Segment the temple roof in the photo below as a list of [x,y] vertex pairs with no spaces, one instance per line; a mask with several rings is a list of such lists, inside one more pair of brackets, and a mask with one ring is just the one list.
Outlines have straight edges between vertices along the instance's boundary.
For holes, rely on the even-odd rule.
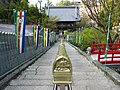
[[59,22],[75,22],[80,21],[79,8],[80,7],[74,6],[48,6],[46,9],[46,14],[49,16],[57,16],[59,18]]

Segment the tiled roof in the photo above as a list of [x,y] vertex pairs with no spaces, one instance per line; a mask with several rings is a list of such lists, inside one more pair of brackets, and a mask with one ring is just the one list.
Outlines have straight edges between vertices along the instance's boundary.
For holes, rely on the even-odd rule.
[[46,12],[47,15],[50,16],[57,16],[59,19],[59,21],[80,21],[79,11],[79,7],[73,6],[64,6],[60,7],[54,6],[50,6],[52,7],[47,7]]

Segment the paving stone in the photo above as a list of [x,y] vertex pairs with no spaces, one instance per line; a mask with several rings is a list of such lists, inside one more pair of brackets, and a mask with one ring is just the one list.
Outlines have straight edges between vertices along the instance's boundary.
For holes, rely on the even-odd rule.
[[53,86],[9,86],[4,90],[53,90]]
[[72,90],[87,90],[85,85],[81,85],[83,86],[80,85],[78,86],[72,86]]
[[[71,53],[68,53],[68,57],[69,55],[72,63],[73,71],[73,90],[113,90],[109,88],[114,87],[115,89],[116,90],[118,89],[118,86],[114,86],[114,83],[110,80],[109,80],[104,76],[103,72],[102,72],[88,61],[87,59],[83,57],[79,58],[79,56],[75,56],[74,54],[74,56],[71,54],[74,53],[76,53],[74,49],[72,52],[72,53]],[[70,52],[71,52],[70,47],[68,44],[66,48],[67,52]]]
[[100,85],[94,84],[96,85],[91,86],[89,85],[85,85],[73,86],[72,87],[73,90],[119,90],[119,87],[114,87],[104,86],[104,87]]
[[21,75],[20,77],[20,75],[16,78],[19,79],[24,79],[26,75]]
[[11,86],[48,86],[53,85],[52,80],[12,80],[10,83]]
[[88,88],[87,90],[120,90],[120,88],[118,87],[112,87],[109,85],[104,86],[102,85],[96,85],[98,84],[90,85],[89,83]]
[[37,71],[36,75],[52,75],[52,71],[47,72],[47,71],[42,72],[38,71]]
[[36,72],[35,71],[31,71],[27,72],[29,71],[25,71],[21,74],[24,75],[36,75]]
[[42,69],[51,69],[53,67],[51,66],[39,66],[37,70]]
[[[73,79],[72,88],[74,90],[120,90],[120,88],[119,86],[114,84],[113,81],[112,81],[104,76],[104,73],[102,72],[97,68],[89,61],[83,56],[81,55],[73,48],[67,43],[65,43],[65,47],[70,59],[72,63],[72,65],[73,73],[72,71],[73,77],[72,75]],[[52,75],[52,66],[56,56],[58,48],[58,43],[57,43],[48,51],[42,56],[33,64],[30,66],[23,72],[21,74],[17,79],[11,81],[9,86],[6,87],[5,90],[53,90]],[[65,90],[67,90],[66,88]]]
[[102,76],[94,76],[82,75],[77,76],[79,75],[73,75],[73,80],[104,80],[106,78]]
[[28,69],[36,69],[40,66],[29,66]]
[[92,72],[96,71],[96,68],[92,67],[84,67],[86,68],[81,67],[79,68],[73,68],[73,71],[76,72]]
[[37,63],[34,65],[46,66],[51,66],[51,64],[49,62],[48,64],[44,63]]
[[52,80],[52,75],[27,75],[24,77],[24,81],[25,79],[28,80]]
[[84,79],[82,80],[73,80],[73,82],[75,86],[78,85],[84,84],[87,85],[85,84],[89,85],[87,84],[91,85],[89,84],[95,85],[93,84],[97,85],[95,84],[100,85],[104,85],[102,86],[110,85],[109,80],[105,80],[101,79],[102,80],[89,79]]
[[36,72],[36,69],[35,68],[31,69],[30,70],[29,68],[24,71],[29,72]]

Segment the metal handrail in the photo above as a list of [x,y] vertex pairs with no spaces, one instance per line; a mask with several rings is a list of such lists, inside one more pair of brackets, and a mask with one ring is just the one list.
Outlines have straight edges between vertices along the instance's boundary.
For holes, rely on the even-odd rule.
[[53,76],[53,82],[55,85],[54,84],[54,90],[56,90],[55,87],[56,89],[59,85],[60,86],[60,90],[65,90],[65,86],[68,86],[68,88],[70,90],[72,89],[70,88],[69,87],[71,87],[72,79],[72,65],[70,60],[66,51],[65,46],[62,40],[61,39],[61,43],[59,44],[59,48],[57,54],[57,55],[53,64],[53,71],[52,69]]

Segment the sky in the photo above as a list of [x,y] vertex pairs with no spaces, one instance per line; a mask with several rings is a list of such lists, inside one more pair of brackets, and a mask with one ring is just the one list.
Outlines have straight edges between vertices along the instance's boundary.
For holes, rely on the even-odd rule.
[[[39,5],[38,0],[29,0],[31,6],[31,4],[35,4],[33,5],[37,4],[39,8]],[[55,5],[57,2],[61,1],[62,0],[49,0],[53,2],[51,3]],[[41,5],[42,7],[46,5],[44,4],[48,1],[46,0],[42,0]]]
[[[35,4],[33,5],[37,4],[39,8],[40,3],[39,5],[38,0],[29,0],[31,6],[31,4]],[[56,5],[56,3],[62,1],[60,0],[49,0],[52,1],[52,4]],[[43,6],[41,7],[45,6],[45,2],[46,4],[47,0],[42,0],[41,6]],[[68,0],[71,1],[80,1],[78,0]]]

